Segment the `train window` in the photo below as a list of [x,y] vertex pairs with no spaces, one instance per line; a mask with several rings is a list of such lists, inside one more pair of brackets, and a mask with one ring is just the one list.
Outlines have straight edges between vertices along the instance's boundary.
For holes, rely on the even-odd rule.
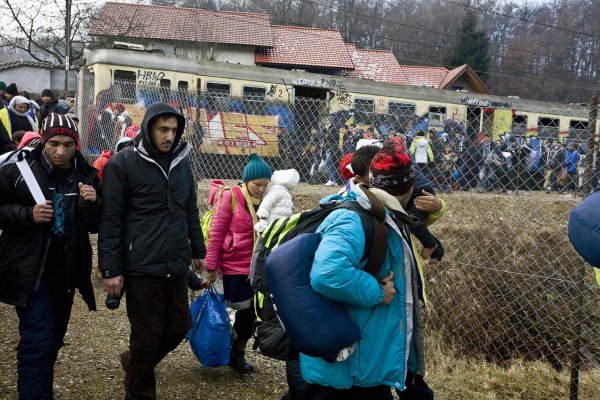
[[187,81],[178,81],[178,85],[177,86],[179,91],[188,91],[188,89],[189,85]]
[[115,70],[113,76],[115,88],[115,99],[117,102],[130,103],[135,103],[136,99],[136,73],[132,71]]
[[446,119],[446,107],[435,106],[431,106],[429,109],[429,125],[435,127],[443,127]]
[[168,79],[161,79],[160,82],[160,87],[163,88],[170,89],[171,85],[171,81]]
[[261,87],[244,86],[242,90],[243,103],[243,108],[242,112],[249,114],[256,115],[265,115],[265,107],[266,89]]
[[243,88],[243,92],[242,94],[244,99],[251,100],[264,100],[266,96],[266,88],[256,87],[244,86]]
[[588,122],[580,120],[571,120],[569,123],[569,141],[586,141],[587,137],[587,132]]
[[228,112],[230,109],[230,103],[229,99],[230,95],[230,84],[221,83],[207,82],[206,85],[205,97],[206,101],[206,107],[207,111],[216,112]]
[[373,99],[355,98],[354,103],[355,110],[354,121],[357,124],[374,124],[373,117],[375,102]]
[[559,126],[559,119],[554,118],[542,117],[538,117],[538,137],[545,139],[550,138],[558,138]]
[[392,102],[390,101],[388,104],[388,113],[392,115],[397,115],[395,116],[407,118],[412,117],[415,115],[416,108],[415,104],[408,103]]
[[229,97],[230,95],[230,84],[220,83],[208,82],[206,85],[206,89],[207,95],[209,94],[213,97]]
[[170,100],[171,95],[170,91],[171,87],[171,81],[168,79],[161,79],[159,82],[161,98],[161,101],[164,102],[169,103],[171,99]]
[[525,115],[515,115],[514,117],[513,115],[512,131],[512,135],[517,136],[525,136],[527,131],[527,116]]

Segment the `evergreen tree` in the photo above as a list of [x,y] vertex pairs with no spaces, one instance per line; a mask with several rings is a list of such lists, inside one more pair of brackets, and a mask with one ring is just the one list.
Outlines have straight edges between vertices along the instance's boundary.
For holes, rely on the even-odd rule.
[[445,56],[444,62],[448,68],[454,68],[466,63],[473,68],[483,80],[486,80],[490,61],[488,53],[490,41],[484,32],[477,30],[477,18],[473,10],[467,9],[461,21],[458,33],[454,45]]

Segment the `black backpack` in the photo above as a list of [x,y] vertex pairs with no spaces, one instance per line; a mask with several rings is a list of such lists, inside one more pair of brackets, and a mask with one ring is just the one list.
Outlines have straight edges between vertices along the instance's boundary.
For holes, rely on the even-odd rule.
[[387,230],[384,225],[385,209],[382,203],[365,186],[361,188],[370,201],[371,209],[367,210],[356,201],[342,202],[333,202],[322,204],[317,208],[273,221],[258,239],[254,252],[251,265],[250,282],[255,291],[254,298],[254,305],[256,316],[254,328],[254,349],[259,351],[263,355],[280,360],[289,360],[296,359],[298,354],[289,340],[273,305],[265,270],[265,262],[270,252],[280,245],[294,238],[303,233],[314,233],[320,225],[331,212],[343,208],[357,212],[360,217],[365,234],[365,245],[363,258],[361,262],[368,259],[365,270],[374,276],[378,275],[386,255],[387,245]]

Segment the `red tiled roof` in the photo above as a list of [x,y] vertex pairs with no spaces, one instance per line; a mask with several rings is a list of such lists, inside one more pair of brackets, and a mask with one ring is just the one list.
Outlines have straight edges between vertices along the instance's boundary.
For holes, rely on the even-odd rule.
[[406,76],[409,83],[407,84],[414,86],[423,86],[439,88],[442,82],[448,73],[447,69],[443,67],[420,66],[406,65],[401,65],[400,68]]
[[271,26],[274,43],[273,49],[258,49],[255,59],[257,64],[289,65],[343,69],[353,69],[353,64],[344,43],[339,30],[288,26]]
[[455,68],[449,71],[444,79],[440,85],[440,87],[445,88],[449,86],[464,73],[468,67],[467,63],[463,65]]
[[490,90],[481,79],[475,71],[467,64],[462,65],[449,71],[446,77],[440,85],[440,88],[446,89],[450,87],[459,77],[463,76],[475,92],[485,94],[491,94]]
[[107,2],[102,7],[99,13],[97,21],[91,27],[90,34],[100,36],[120,36],[138,38],[211,43],[238,44],[269,47],[273,45],[268,14],[258,13],[212,11],[203,9]]
[[392,51],[386,50],[379,50],[357,49],[353,44],[346,44],[349,53],[354,64],[354,70],[348,71],[344,76],[357,79],[368,79],[380,82],[384,82],[396,84],[409,84],[408,80],[394,56]]

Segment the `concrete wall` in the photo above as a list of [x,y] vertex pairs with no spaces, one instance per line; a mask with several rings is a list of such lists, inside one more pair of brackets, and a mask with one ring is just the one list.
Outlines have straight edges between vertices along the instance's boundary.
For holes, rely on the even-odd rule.
[[[28,66],[22,66],[0,71],[0,80],[8,84],[15,82],[19,90],[24,90],[33,94],[35,93],[40,94],[42,90],[47,88],[61,92],[64,90],[64,70],[56,69],[50,69]],[[77,83],[76,78],[76,73],[70,70],[69,77],[69,90],[75,92]]]

